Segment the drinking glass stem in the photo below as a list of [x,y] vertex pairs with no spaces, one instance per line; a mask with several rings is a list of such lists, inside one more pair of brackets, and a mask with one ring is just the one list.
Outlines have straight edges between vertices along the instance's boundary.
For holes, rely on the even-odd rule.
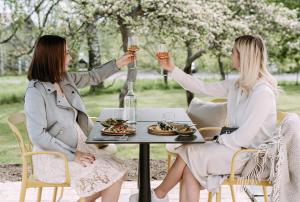
[[130,69],[136,69],[137,63],[136,59],[134,59],[133,67]]

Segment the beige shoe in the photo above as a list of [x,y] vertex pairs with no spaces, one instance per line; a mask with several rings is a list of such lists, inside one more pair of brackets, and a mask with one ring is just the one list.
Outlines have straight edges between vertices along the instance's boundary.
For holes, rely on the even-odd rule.
[[[155,193],[154,190],[151,190],[151,202],[169,202],[169,199],[167,194],[164,198],[158,198]],[[138,198],[139,194],[137,193],[132,195],[131,195],[129,199],[129,202],[138,202]]]

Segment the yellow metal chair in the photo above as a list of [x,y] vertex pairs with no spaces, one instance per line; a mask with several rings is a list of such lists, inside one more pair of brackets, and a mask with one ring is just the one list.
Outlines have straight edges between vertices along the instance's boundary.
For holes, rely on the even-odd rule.
[[[222,185],[229,185],[230,187],[232,199],[233,202],[236,202],[235,192],[233,186],[235,185],[239,185],[239,182],[237,177],[235,174],[235,162],[238,155],[242,153],[251,152],[255,152],[258,150],[254,149],[243,149],[238,151],[237,151],[232,158],[231,163],[231,169],[229,178],[224,181]],[[259,181],[251,179],[242,182],[246,185],[255,185],[262,186],[263,191],[264,195],[264,201],[267,202],[268,200],[267,186],[272,186],[271,182],[267,181],[268,180]],[[219,127],[204,127],[198,129],[200,133],[203,133],[209,131],[213,131],[220,132],[221,128]],[[285,117],[286,113],[287,112],[278,111],[277,114],[277,125],[281,124],[281,123]],[[168,163],[168,168],[169,170],[172,164],[172,156],[176,156],[176,153],[168,152],[168,158],[167,165]],[[211,102],[219,103],[222,102],[226,102],[228,101],[224,98],[216,98],[211,100]],[[221,185],[220,188],[220,192],[216,194],[216,201],[219,202],[221,201]],[[212,194],[210,191],[208,194],[208,201],[211,202],[212,200]],[[228,125],[225,123],[227,122],[225,119],[224,125]],[[209,140],[211,139],[206,139]]]
[[[26,118],[24,113],[18,113],[12,115],[8,117],[8,124],[18,142],[21,154],[22,161],[23,165],[22,172],[22,184],[20,196],[20,202],[24,202],[26,195],[26,190],[29,188],[38,188],[37,201],[40,202],[42,197],[42,189],[45,187],[54,187],[52,202],[56,201],[58,187],[62,188],[61,190],[60,199],[62,198],[63,194],[64,187],[70,187],[70,176],[68,163],[68,159],[62,153],[50,151],[36,152],[32,152],[32,144],[28,135],[26,128]],[[53,155],[59,157],[63,159],[65,164],[65,174],[66,178],[64,183],[48,183],[37,180],[34,176],[34,172],[32,162],[32,155]],[[21,127],[25,130],[25,134],[22,135],[19,129]],[[85,202],[84,198],[80,198],[80,202]]]
[[[168,151],[167,152],[167,166],[168,170],[169,170],[172,164],[173,158],[174,157],[176,157],[176,153],[175,153]],[[227,102],[227,99],[225,98],[213,98],[215,99],[211,99],[210,102],[217,103],[222,103]],[[217,130],[220,128],[218,127],[207,127],[205,129],[213,130]],[[201,129],[197,129],[199,130],[200,133],[201,131]],[[208,138],[207,140],[209,140]]]
[[[241,185],[239,179],[238,181],[238,176],[235,175],[235,166],[236,158],[242,153],[257,152],[257,149],[241,149],[234,154],[231,161],[231,169],[229,177],[224,181],[222,185],[229,185],[230,187],[232,199],[233,202],[236,202],[235,192],[233,186],[236,185]],[[258,180],[250,179],[246,179],[248,180],[243,180],[243,185],[253,185],[262,186],[263,191],[264,195],[264,201],[267,202],[268,200],[267,186],[272,186],[271,182],[266,180],[256,181]],[[281,124],[286,114],[286,112],[277,111],[277,125]],[[206,130],[221,130],[221,128],[216,128],[218,127],[212,128],[203,128],[199,129],[200,133],[202,130],[202,132]],[[221,185],[220,188],[220,192],[216,194],[216,201],[219,202],[221,201]],[[208,199],[209,202],[212,202],[212,194],[213,193],[209,192]]]

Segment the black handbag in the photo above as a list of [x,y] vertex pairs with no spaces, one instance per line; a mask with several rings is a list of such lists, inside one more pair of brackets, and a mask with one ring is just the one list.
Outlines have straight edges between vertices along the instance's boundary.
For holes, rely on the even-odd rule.
[[233,132],[239,128],[229,127],[224,126],[224,127],[221,128],[220,134],[213,137],[213,140],[217,140],[218,137],[224,134],[229,134]]
[[227,134],[229,134],[233,132],[239,128],[227,127],[225,127],[225,126],[221,128],[220,135]]

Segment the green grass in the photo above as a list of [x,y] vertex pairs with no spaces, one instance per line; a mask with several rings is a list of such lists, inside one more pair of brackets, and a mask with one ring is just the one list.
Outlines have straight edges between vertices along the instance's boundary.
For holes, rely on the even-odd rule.
[[27,79],[23,76],[8,76],[4,77],[0,77],[0,105],[3,104],[8,104],[12,103],[21,102],[23,99],[24,94],[27,84]]
[[[23,103],[16,103],[14,104],[8,104],[0,105],[0,140],[1,144],[0,149],[0,163],[20,163],[20,160],[18,146],[15,139],[9,129],[6,123],[6,120],[9,114],[23,111]],[[138,107],[182,107],[186,108],[186,103],[184,94],[183,90],[172,89],[163,91],[157,90],[152,90],[141,92],[137,92],[138,100]],[[107,94],[88,96],[84,97],[83,99],[86,105],[87,111],[90,116],[98,116],[101,109],[108,107],[118,107],[118,92],[113,94]],[[133,145],[125,146],[126,145],[117,147],[119,151],[117,155],[123,158],[138,158],[138,149],[137,145]],[[166,153],[163,145],[155,145],[151,147],[151,157],[154,159],[161,159],[166,158]]]
[[[138,107],[180,107],[187,108],[185,93],[176,83],[171,82],[170,89],[166,90],[161,90],[163,83],[160,81],[137,81],[137,87]],[[20,161],[18,146],[15,139],[9,129],[6,123],[6,120],[9,114],[23,111],[23,101],[22,100],[18,103],[4,104],[0,104],[0,163],[20,163]],[[98,116],[100,111],[104,108],[109,107],[118,107],[118,93],[122,83],[118,83],[114,87],[102,90],[95,95],[88,95],[88,88],[80,92],[87,95],[83,98],[89,115],[92,116]],[[300,86],[286,85],[281,86],[285,92],[279,96],[278,103],[278,109],[284,111],[291,111],[300,114],[300,106],[299,102],[300,98]],[[118,145],[118,151],[117,155],[122,158],[138,158],[138,145]],[[1,89],[6,89],[5,92],[1,90],[0,99],[4,95],[8,96],[13,93],[23,93],[24,87],[26,80],[20,78],[21,83],[17,85],[9,85],[9,87],[0,82]],[[167,155],[163,145],[151,145],[151,159],[165,159]]]

